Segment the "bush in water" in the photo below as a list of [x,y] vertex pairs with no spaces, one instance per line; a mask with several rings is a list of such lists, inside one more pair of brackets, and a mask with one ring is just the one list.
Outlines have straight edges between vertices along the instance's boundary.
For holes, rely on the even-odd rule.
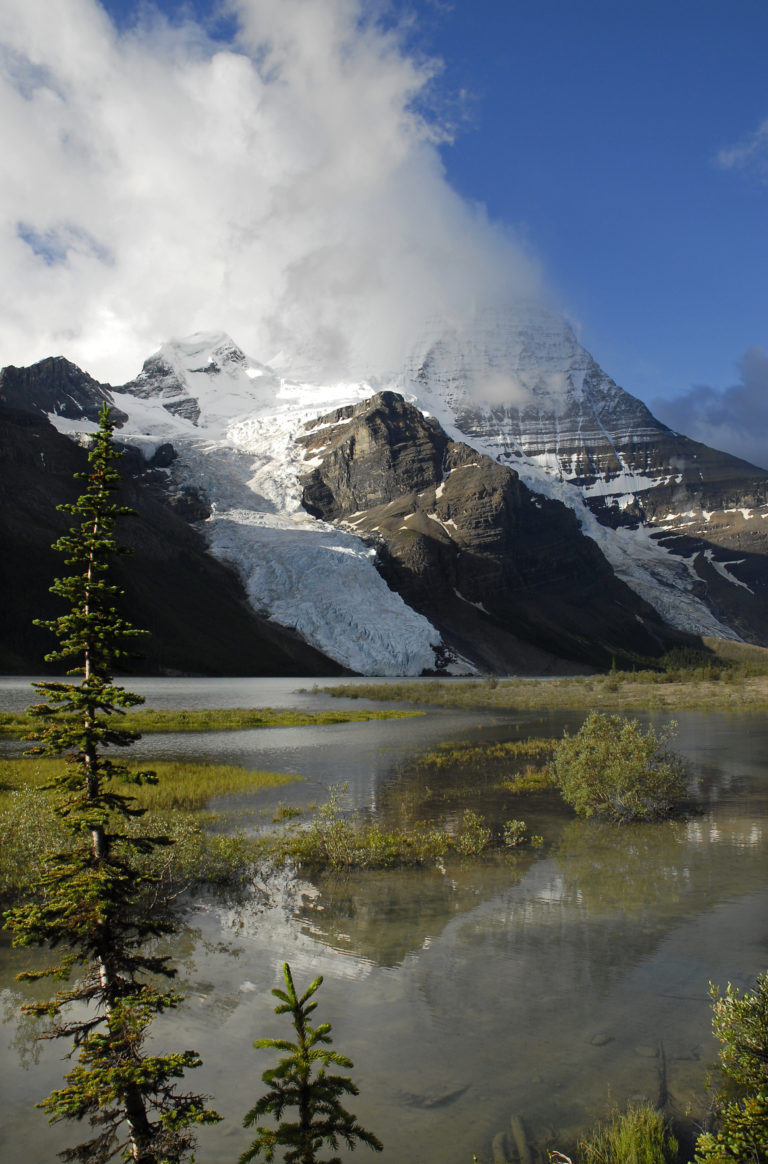
[[666,747],[677,726],[672,723],[659,735],[651,728],[643,731],[636,720],[617,715],[591,713],[576,736],[566,733],[554,752],[549,771],[564,799],[578,814],[587,817],[601,817],[618,822],[659,819],[668,816],[685,791],[685,771],[681,758]]

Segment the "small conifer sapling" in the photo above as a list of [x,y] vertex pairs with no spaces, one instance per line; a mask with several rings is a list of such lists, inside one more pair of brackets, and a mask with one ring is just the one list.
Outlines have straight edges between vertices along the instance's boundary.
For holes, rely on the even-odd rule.
[[[269,1089],[244,1118],[244,1127],[256,1126],[256,1138],[240,1159],[240,1164],[245,1164],[262,1156],[268,1162],[274,1161],[276,1150],[284,1149],[284,1164],[342,1164],[336,1155],[323,1160],[318,1155],[324,1144],[335,1150],[341,1140],[352,1150],[360,1141],[376,1151],[382,1151],[382,1145],[377,1137],[363,1128],[341,1102],[343,1095],[358,1095],[358,1088],[349,1077],[328,1072],[332,1064],[350,1070],[354,1065],[347,1057],[326,1048],[332,1043],[330,1024],[325,1023],[313,1028],[308,1019],[318,1002],[310,1001],[324,979],[317,977],[299,999],[296,992],[289,964],[283,963],[285,990],[275,989],[271,993],[281,1001],[275,1009],[276,1014],[290,1013],[297,1041],[266,1038],[258,1039],[254,1044],[255,1048],[275,1049],[286,1053],[277,1066],[263,1072],[262,1079]],[[298,1112],[295,1120],[283,1119],[285,1111],[293,1107]],[[262,1126],[265,1117],[274,1117],[277,1128]]]

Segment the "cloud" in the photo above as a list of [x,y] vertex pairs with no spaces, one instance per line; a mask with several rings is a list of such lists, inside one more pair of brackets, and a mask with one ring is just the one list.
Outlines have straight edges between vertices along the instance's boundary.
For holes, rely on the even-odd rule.
[[436,118],[419,113],[438,65],[407,55],[396,32],[369,17],[365,0],[230,0],[236,30],[229,43],[213,42],[194,20],[175,24],[146,7],[140,24],[119,33],[96,0],[6,0],[0,11],[0,126],[8,167],[0,192],[0,259],[4,274],[0,296],[0,366],[62,353],[99,377],[120,384],[163,340],[201,330],[226,329],[247,352],[264,361],[290,354],[295,373],[312,369],[328,376],[384,372],[396,367],[424,321],[437,315],[459,318],[506,295],[536,294],[541,284],[536,263],[509,231],[489,222],[482,208],[464,203],[447,183],[438,148],[446,133]]
[[759,466],[768,468],[768,450],[765,445],[765,433],[768,429],[768,355],[761,347],[753,346],[736,363],[740,376],[740,382],[723,390],[707,386],[695,386],[687,393],[673,400],[655,399],[651,406],[658,418],[674,429],[717,449],[729,452]]
[[725,170],[740,169],[751,170],[768,179],[768,118],[755,131],[747,135],[734,145],[721,149],[716,156],[716,163]]

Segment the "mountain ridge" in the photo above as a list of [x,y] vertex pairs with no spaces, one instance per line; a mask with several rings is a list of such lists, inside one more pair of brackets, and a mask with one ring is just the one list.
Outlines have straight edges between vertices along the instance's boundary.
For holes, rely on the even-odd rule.
[[[550,669],[566,659],[597,667],[622,651],[621,640],[595,653],[576,651],[558,640],[558,625],[544,603],[517,613],[519,636],[500,650],[476,613],[484,604],[478,595],[444,596],[442,613],[424,596],[431,587],[403,581],[403,555],[394,529],[376,531],[371,513],[404,498],[391,448],[375,466],[359,444],[366,430],[357,423],[375,397],[387,395],[389,410],[412,409],[398,457],[419,461],[419,444],[440,429],[443,453],[452,441],[487,459],[475,485],[482,490],[503,470],[513,475],[494,494],[525,487],[544,509],[555,503],[571,512],[568,557],[580,537],[593,543],[593,574],[627,587],[659,654],[680,635],[714,635],[768,644],[768,504],[768,472],[695,443],[657,422],[645,406],[616,385],[579,344],[568,325],[542,308],[526,305],[514,313],[494,312],[459,328],[434,326],[400,372],[377,382],[324,384],[291,381],[243,353],[224,333],[204,333],[162,345],[132,382],[118,387],[99,385],[84,373],[79,400],[72,365],[55,360],[0,373],[0,401],[20,400],[78,441],[99,398],[117,410],[120,440],[129,444],[169,507],[192,522],[211,555],[237,577],[252,611],[299,636],[346,669],[368,673],[413,674],[445,664],[447,646],[461,669]],[[362,482],[361,517],[317,494],[317,482],[330,467],[318,433],[355,419],[355,447],[340,470]],[[431,530],[423,548],[440,555],[443,538],[429,513],[414,506]],[[523,553],[519,544],[502,552],[497,566],[510,579],[515,555]],[[461,634],[458,601],[485,647]],[[439,490],[435,448],[424,489]],[[600,642],[599,629],[588,619],[592,643]],[[561,633],[567,601],[560,595]]]

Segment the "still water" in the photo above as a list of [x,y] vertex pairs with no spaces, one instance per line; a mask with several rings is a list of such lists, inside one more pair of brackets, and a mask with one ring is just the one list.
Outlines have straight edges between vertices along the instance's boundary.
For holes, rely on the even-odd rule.
[[[351,1057],[360,1094],[349,1106],[384,1143],[383,1164],[454,1164],[515,1157],[523,1139],[539,1161],[543,1144],[561,1147],[614,1104],[642,1096],[665,1103],[670,1113],[701,1112],[706,1104],[704,1076],[716,1050],[710,1034],[709,981],[747,988],[768,963],[768,726],[762,717],[680,713],[676,746],[686,757],[700,811],[688,821],[613,830],[576,821],[549,798],[498,805],[490,796],[480,811],[524,817],[546,839],[543,849],[465,867],[334,876],[311,883],[284,877],[249,907],[230,911],[200,902],[175,947],[186,1001],[174,1018],[154,1024],[160,1046],[197,1048],[205,1061],[188,1085],[212,1094],[226,1122],[201,1134],[198,1164],[233,1162],[251,1140],[241,1118],[262,1091],[260,1075],[273,1059],[250,1046],[257,1036],[288,1034],[272,1010],[282,961],[289,960],[299,987],[323,973],[317,1016],[333,1024],[334,1047]],[[278,800],[306,808],[323,800],[330,785],[346,784],[344,805],[394,818],[414,790],[410,759],[441,740],[483,740],[559,734],[579,724],[580,715],[432,710],[418,719],[335,726],[145,738],[138,747],[144,756],[201,756],[299,775],[302,781],[229,808],[245,827],[257,827]],[[12,976],[26,956],[4,947],[0,981],[7,1002],[0,1059],[0,1152],[13,1159],[23,1142],[29,1164],[47,1161],[86,1129],[50,1128],[32,1105],[58,1084],[67,1066],[60,1049],[45,1045],[35,1065],[15,1022]],[[154,680],[130,681],[152,706],[328,706],[329,699],[296,680]],[[0,708],[9,709],[29,703],[29,687],[19,680],[0,680]],[[364,1146],[350,1160],[368,1158]]]

